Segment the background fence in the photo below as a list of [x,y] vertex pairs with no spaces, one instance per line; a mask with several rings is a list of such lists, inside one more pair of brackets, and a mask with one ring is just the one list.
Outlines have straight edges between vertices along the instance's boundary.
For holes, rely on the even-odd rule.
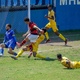
[[[55,5],[55,9],[54,7],[56,15],[56,19],[59,30],[73,30],[80,29],[80,5],[79,3],[80,1],[74,0],[31,0],[31,5],[33,5],[34,9],[31,10],[31,20],[35,22],[40,28],[45,27],[45,25],[46,25],[48,21],[44,16],[46,13],[47,15],[47,7],[43,7],[46,6],[49,4],[51,4]],[[26,5],[25,7],[23,6],[28,4],[27,3],[28,0],[0,0],[0,4],[1,6],[0,10],[3,9],[3,5],[5,9],[5,11],[1,11],[0,14],[0,33],[4,33],[5,32],[4,27],[5,29],[5,24],[8,23],[9,23],[14,27],[12,28],[16,31],[14,32],[23,33],[27,31],[27,26],[24,22],[24,18],[26,17],[28,13],[27,9]],[[21,6],[22,7],[19,7],[23,9],[21,10],[18,9],[17,11],[17,6]],[[12,7],[7,8],[5,7],[9,7],[7,6],[14,6]],[[13,9],[15,8],[13,8],[15,5],[16,10]],[[9,10],[12,9],[12,11]],[[55,1],[55,4],[54,3]]]

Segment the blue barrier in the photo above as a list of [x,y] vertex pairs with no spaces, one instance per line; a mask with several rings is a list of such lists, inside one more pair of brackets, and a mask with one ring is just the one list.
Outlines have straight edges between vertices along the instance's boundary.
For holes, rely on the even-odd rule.
[[[5,7],[10,6],[23,6],[28,5],[28,0],[0,0],[0,6],[7,6]],[[43,5],[52,4],[52,0],[30,0],[32,6],[33,5]]]
[[80,29],[80,9],[79,11],[80,7],[80,1],[78,0],[56,0],[56,15],[57,25],[58,25],[60,30],[71,30]]
[[[0,12],[0,33],[4,33],[5,31],[5,26],[8,22],[9,23],[12,25],[12,29],[13,29],[17,32],[19,33],[24,32],[24,34],[27,30],[27,26],[24,22],[24,18],[26,17],[28,12],[26,11],[28,10],[23,10],[25,11],[21,11],[7,12]],[[48,21],[44,16],[47,12],[47,9],[44,9],[40,10],[31,10],[31,20],[35,22],[40,28],[44,27]]]

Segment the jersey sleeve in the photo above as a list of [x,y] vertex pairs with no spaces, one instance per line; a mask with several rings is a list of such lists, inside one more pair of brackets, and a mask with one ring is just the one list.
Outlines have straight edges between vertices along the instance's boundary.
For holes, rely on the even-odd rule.
[[17,39],[16,39],[14,31],[12,29],[11,34],[12,36],[15,41],[17,42]]

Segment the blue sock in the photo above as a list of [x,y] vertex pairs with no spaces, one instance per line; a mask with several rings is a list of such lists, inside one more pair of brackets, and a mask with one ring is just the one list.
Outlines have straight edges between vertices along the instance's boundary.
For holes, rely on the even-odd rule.
[[12,54],[15,56],[18,54],[15,52]]
[[2,54],[4,54],[4,49],[0,47],[0,54],[4,55]]

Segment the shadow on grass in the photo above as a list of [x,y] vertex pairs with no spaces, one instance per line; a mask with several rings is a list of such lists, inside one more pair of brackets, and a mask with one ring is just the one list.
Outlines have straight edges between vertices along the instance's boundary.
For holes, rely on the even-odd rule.
[[46,45],[54,46],[58,46],[69,47],[73,47],[70,45],[60,45],[59,43],[59,46],[57,42],[57,44],[49,43]]
[[54,61],[58,59],[54,58],[42,59],[36,58],[38,59],[33,59],[35,60],[39,60],[50,61]]
[[75,69],[69,68],[62,68],[65,70],[73,70]]

